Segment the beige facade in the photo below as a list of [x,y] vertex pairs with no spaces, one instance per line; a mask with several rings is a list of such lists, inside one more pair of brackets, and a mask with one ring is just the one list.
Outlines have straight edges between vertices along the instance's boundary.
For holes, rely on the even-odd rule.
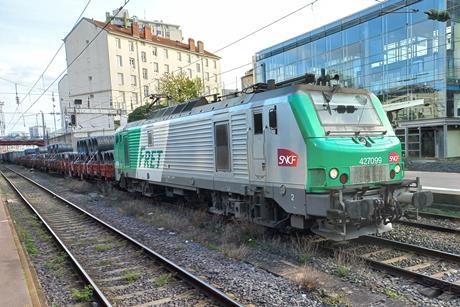
[[[59,91],[61,110],[64,118],[79,108],[94,109],[106,109],[111,108],[123,111],[129,112],[149,101],[147,96],[157,92],[160,78],[165,73],[176,73],[183,72],[192,78],[198,78],[202,80],[204,94],[221,93],[220,66],[219,57],[204,50],[204,44],[199,41],[195,44],[194,39],[189,39],[187,44],[154,35],[149,26],[139,27],[138,23],[133,22],[131,27],[126,28],[111,24],[106,27],[74,63],[70,65],[82,50],[104,26],[104,23],[84,18],[75,27],[65,39],[67,66],[67,74],[61,80],[59,84]],[[92,127],[104,128],[105,123],[114,121],[101,115],[89,117],[87,113],[83,122],[77,117],[75,126],[85,130],[87,123],[91,123]]]

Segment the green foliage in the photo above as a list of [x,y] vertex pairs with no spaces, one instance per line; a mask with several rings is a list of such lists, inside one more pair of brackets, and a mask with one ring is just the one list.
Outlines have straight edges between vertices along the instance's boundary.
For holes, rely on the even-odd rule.
[[310,257],[308,254],[303,254],[298,256],[298,261],[302,264],[306,264],[308,261]]
[[340,265],[336,268],[335,273],[336,275],[343,278],[344,277],[348,276],[349,272],[349,268],[345,266]]
[[218,251],[222,251],[221,247],[218,245],[214,243],[210,242],[209,242],[205,244],[206,247],[211,250]]
[[134,282],[140,278],[140,273],[135,271],[128,271],[122,276],[123,278],[123,279],[129,283],[130,283]]
[[65,262],[67,258],[67,254],[65,253],[60,253],[59,255],[55,257],[50,260],[47,260],[44,265],[45,268],[48,269],[56,269],[60,267]]
[[25,229],[20,228],[19,231],[19,235],[20,239],[23,243],[25,247],[28,254],[32,256],[37,254],[38,252],[38,250],[33,239]]
[[111,245],[103,244],[102,245],[98,245],[95,247],[96,251],[101,252],[107,251],[112,249],[113,247]]
[[147,118],[150,112],[149,111],[149,104],[138,107],[131,112],[128,116],[128,122],[132,122],[140,120],[145,119]]
[[72,289],[71,294],[73,298],[80,302],[87,302],[92,300],[93,293],[93,289],[91,285],[86,285],[82,290],[76,289]]
[[385,295],[390,298],[395,298],[399,297],[399,293],[396,291],[392,289],[386,288],[384,290]]
[[170,273],[165,273],[167,274],[163,274],[156,278],[154,282],[157,287],[161,287],[167,284],[171,280],[172,276],[172,274]]
[[162,101],[162,105],[158,103],[153,106],[149,103],[136,108],[128,116],[128,122],[132,122],[148,118],[151,113],[165,106],[167,103],[171,105],[181,103],[202,96],[202,82],[200,78],[191,79],[186,76],[185,73],[174,74],[170,73],[165,73],[160,80],[158,94],[164,97],[170,97],[169,102]]
[[202,87],[203,85],[201,79],[197,78],[192,80],[183,73],[175,74],[167,73],[160,79],[159,90],[159,94],[171,97],[172,104],[176,104],[200,97],[202,94]]

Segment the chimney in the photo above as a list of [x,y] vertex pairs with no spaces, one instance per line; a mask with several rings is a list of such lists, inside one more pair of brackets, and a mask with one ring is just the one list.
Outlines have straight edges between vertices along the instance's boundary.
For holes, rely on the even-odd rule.
[[136,22],[132,22],[131,31],[133,36],[138,37],[139,37],[139,24]]
[[201,41],[197,41],[197,48],[199,53],[204,53],[204,43]]
[[152,40],[152,33],[150,25],[145,25],[144,28],[144,39],[148,40]]
[[189,50],[194,52],[195,51],[196,51],[195,43],[194,39],[190,38],[188,39],[189,49]]

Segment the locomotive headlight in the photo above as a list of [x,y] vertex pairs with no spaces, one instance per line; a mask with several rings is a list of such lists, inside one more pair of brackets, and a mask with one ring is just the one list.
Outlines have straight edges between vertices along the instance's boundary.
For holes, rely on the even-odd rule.
[[337,169],[336,168],[332,168],[329,173],[329,175],[331,179],[335,179],[337,178],[339,173]]
[[401,170],[401,168],[399,164],[397,164],[394,169],[396,173],[399,173]]

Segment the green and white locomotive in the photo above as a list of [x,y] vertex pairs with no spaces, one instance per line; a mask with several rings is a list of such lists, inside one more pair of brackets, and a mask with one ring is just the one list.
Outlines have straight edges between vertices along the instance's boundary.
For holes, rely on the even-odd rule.
[[117,131],[115,139],[115,175],[121,186],[151,196],[161,195],[179,198],[185,202],[206,204],[211,212],[245,219],[270,227],[308,228],[325,237],[336,240],[355,238],[361,235],[389,231],[392,222],[400,218],[408,207],[428,206],[432,200],[431,194],[422,191],[418,181],[404,181],[404,165],[401,155],[401,145],[393,130],[377,97],[366,90],[303,84],[295,84],[271,88],[212,103],[200,99],[165,108],[152,114],[151,119],[130,123]]

